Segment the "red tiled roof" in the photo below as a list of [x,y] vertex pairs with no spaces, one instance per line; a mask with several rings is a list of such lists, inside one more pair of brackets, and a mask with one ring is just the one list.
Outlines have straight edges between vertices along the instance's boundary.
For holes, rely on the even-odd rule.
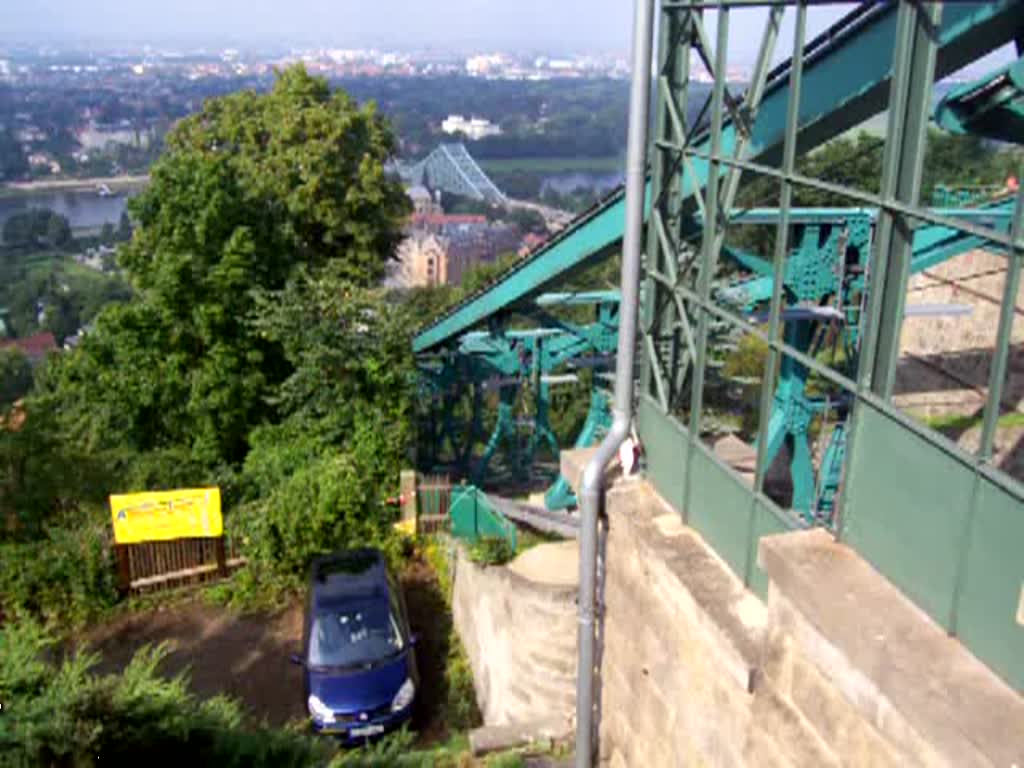
[[41,332],[31,336],[19,339],[0,340],[0,349],[17,348],[33,361],[45,357],[48,353],[57,349],[56,339],[51,332]]
[[486,215],[468,214],[414,214],[412,218],[412,222],[417,225],[438,226],[461,224],[486,224],[487,220]]

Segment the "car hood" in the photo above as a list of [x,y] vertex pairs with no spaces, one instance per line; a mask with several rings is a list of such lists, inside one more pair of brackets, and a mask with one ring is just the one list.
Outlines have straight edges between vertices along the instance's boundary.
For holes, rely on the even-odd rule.
[[340,671],[336,670],[309,670],[309,690],[312,695],[316,695],[326,706],[337,713],[352,714],[369,711],[390,705],[401,686],[410,675],[407,650],[393,660],[370,669]]

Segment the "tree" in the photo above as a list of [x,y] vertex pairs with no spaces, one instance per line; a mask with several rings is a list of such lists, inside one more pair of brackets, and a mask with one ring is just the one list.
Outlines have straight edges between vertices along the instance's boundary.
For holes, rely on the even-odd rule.
[[27,211],[13,215],[5,222],[3,230],[3,240],[6,245],[21,248],[28,248],[44,245],[51,247],[62,248],[71,241],[71,230],[68,220],[64,216],[47,209],[32,209]]
[[182,448],[207,471],[240,466],[248,450],[250,432],[257,424],[279,421],[278,388],[294,370],[282,340],[250,322],[258,293],[282,290],[297,269],[317,270],[330,263],[333,272],[357,287],[376,283],[399,238],[409,204],[400,185],[384,176],[384,167],[394,149],[393,135],[371,105],[359,107],[344,93],[330,91],[326,82],[297,67],[279,73],[270,93],[243,92],[207,101],[200,113],[181,121],[168,136],[165,153],[152,169],[150,186],[130,203],[136,232],[118,255],[136,290],[132,303],[104,311],[77,350],[54,363],[46,378],[46,392],[58,401],[67,433],[95,451],[148,452]]
[[510,213],[509,217],[512,223],[516,225],[523,233],[532,233],[542,235],[547,235],[548,231],[543,215],[539,212],[533,209],[527,208],[514,208]]
[[31,366],[28,360],[21,351],[15,348],[0,349],[0,411],[24,396],[31,389],[33,378]]
[[258,501],[248,522],[253,555],[269,568],[292,576],[304,571],[311,555],[368,542],[385,543],[392,515],[383,502],[406,458],[410,437],[415,375],[409,336],[413,318],[404,304],[389,302],[381,290],[357,287],[339,275],[339,264],[319,271],[300,270],[283,291],[260,293],[254,322],[261,333],[280,342],[294,370],[277,392],[284,420],[255,430],[243,477],[248,498]]
[[0,180],[4,181],[17,179],[27,174],[29,169],[27,160],[20,144],[17,139],[8,128],[0,129]]
[[71,240],[71,231],[69,223],[66,217],[49,211],[49,215],[46,221],[44,238],[46,243],[55,248],[64,248]]
[[127,212],[123,211],[120,217],[116,233],[116,239],[121,242],[126,242],[130,240],[132,236],[133,228],[130,218]]

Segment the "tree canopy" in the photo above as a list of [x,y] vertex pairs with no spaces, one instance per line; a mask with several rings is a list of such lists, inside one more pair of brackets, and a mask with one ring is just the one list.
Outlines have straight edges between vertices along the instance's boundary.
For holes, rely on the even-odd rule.
[[336,276],[357,286],[378,281],[398,239],[408,203],[400,186],[385,176],[384,167],[395,148],[391,132],[372,105],[360,106],[299,66],[280,73],[270,93],[242,92],[207,101],[200,112],[182,121],[167,137],[166,151],[153,168],[150,186],[130,204],[136,232],[119,257],[138,294],[135,302],[105,311],[78,351],[54,367],[46,381],[65,405],[66,422],[85,444],[148,451],[181,445],[203,466],[236,465],[244,459],[252,426],[275,418],[274,390],[291,372],[280,340],[270,339],[252,324],[255,292],[281,290],[296,269],[318,269],[330,263]]

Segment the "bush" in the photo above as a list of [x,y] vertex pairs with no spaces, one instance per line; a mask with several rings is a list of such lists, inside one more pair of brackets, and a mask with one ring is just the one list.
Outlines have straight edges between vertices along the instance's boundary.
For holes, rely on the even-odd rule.
[[125,764],[155,758],[158,764],[186,763],[195,766],[308,766],[325,764],[333,751],[330,744],[295,732],[247,727],[238,704],[222,696],[202,702],[189,692],[186,679],[181,675],[170,680],[159,677],[156,670],[168,650],[161,646],[140,651],[121,675],[93,675],[98,656],[82,652],[55,663],[44,660],[55,655],[54,640],[35,622],[28,621],[0,628],[0,699],[4,704],[0,743],[6,766]]
[[500,565],[506,563],[515,557],[515,552],[507,539],[500,537],[483,536],[469,547],[469,556],[472,561],[481,565]]
[[5,614],[76,625],[95,617],[111,607],[117,600],[116,572],[111,550],[112,538],[109,523],[96,520],[74,527],[69,525],[51,527],[42,540],[0,545],[0,607]]
[[401,545],[390,528],[394,513],[383,505],[376,486],[368,478],[373,472],[361,466],[349,453],[327,454],[304,465],[289,476],[266,499],[238,510],[237,534],[249,543],[242,547],[258,564],[272,573],[284,576],[301,576],[314,556],[354,546],[379,546],[395,558]]

